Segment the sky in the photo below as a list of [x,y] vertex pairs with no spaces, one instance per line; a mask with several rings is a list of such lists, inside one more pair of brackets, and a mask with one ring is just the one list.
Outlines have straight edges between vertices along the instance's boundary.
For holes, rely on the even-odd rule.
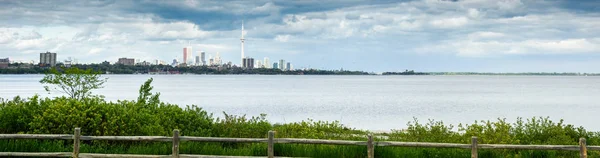
[[39,60],[39,53],[48,51],[57,53],[58,60],[62,61],[70,57],[81,63],[115,62],[122,57],[134,58],[143,61],[163,60],[170,64],[173,59],[183,60],[183,47],[191,45],[195,57],[200,50],[213,55],[220,51],[223,60],[239,64],[241,47],[240,40],[242,22],[245,27],[245,54],[256,59],[270,58],[271,62],[281,59],[291,62],[296,68],[339,69],[376,72],[413,70],[423,72],[589,72],[600,73],[600,1],[588,0],[424,0],[420,1],[378,0],[308,0],[300,1],[278,0],[211,1],[199,0],[110,0],[88,1],[38,0],[0,0],[0,58],[8,57],[12,60],[23,61]]

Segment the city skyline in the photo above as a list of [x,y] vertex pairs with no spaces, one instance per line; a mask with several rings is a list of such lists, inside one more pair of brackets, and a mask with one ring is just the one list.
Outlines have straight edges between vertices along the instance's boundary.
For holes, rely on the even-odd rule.
[[[287,1],[240,1],[222,2],[189,0],[183,1],[1,1],[0,8],[8,12],[0,12],[0,58],[9,58],[13,61],[36,61],[37,54],[49,51],[58,54],[57,61],[62,62],[71,57],[78,63],[99,63],[103,61],[116,62],[118,58],[126,57],[151,62],[158,60],[168,63],[175,58],[181,61],[181,49],[187,46],[213,54],[220,52],[224,62],[231,61],[237,65],[236,59],[240,57],[240,40],[244,39],[244,52],[257,60],[268,57],[275,61],[281,59],[292,60],[295,68],[342,69],[380,72],[410,69],[427,72],[453,71],[472,72],[600,72],[600,57],[600,14],[597,8],[600,2],[585,0],[581,1],[475,0],[444,1],[439,0],[404,1],[291,2]],[[250,32],[244,37],[239,36],[241,24]],[[188,59],[194,60],[197,52],[192,51],[193,56]]]

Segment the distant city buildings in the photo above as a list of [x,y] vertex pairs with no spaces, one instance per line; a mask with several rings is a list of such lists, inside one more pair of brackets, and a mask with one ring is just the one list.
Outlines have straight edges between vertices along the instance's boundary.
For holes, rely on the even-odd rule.
[[47,52],[45,53],[40,53],[40,66],[47,66],[54,67],[56,64],[56,53]]
[[72,64],[72,60],[73,61],[71,57],[67,57],[69,58],[65,60],[63,64],[64,64],[64,66],[68,68],[71,67]]
[[243,58],[242,63],[242,68],[246,68],[250,69],[254,68],[254,62],[255,62],[253,58],[247,57],[248,58]]
[[193,56],[192,55],[192,47],[190,46],[183,48],[183,58],[182,63],[184,63],[190,65],[191,65]]
[[172,64],[171,64],[173,67],[178,66],[178,63],[177,59],[173,59]]
[[135,59],[133,58],[119,58],[117,64],[127,65],[131,65],[130,66],[135,64]]
[[143,62],[138,62],[134,65],[147,66],[151,65],[151,63],[146,61],[145,61],[141,61]]
[[264,67],[265,68],[270,68],[271,66],[270,62],[268,57],[264,57],[264,61],[263,59],[264,63],[263,61]]
[[222,60],[220,54],[220,52],[217,52],[212,64],[210,65],[214,66],[218,66],[222,65]]
[[9,58],[3,58],[5,59],[0,59],[0,68],[8,68],[9,66],[10,61]]
[[[192,52],[193,48],[189,45],[183,48],[183,55],[181,58],[178,54],[170,65],[174,67],[179,66],[207,66],[219,70],[225,68],[243,68],[247,69],[258,68],[270,68],[284,70],[292,70],[293,68],[290,62],[286,62],[282,59],[278,61],[271,62],[269,57],[264,57],[263,60],[253,58],[249,56],[245,56],[244,46],[245,40],[245,33],[244,26],[242,23],[241,36],[240,40],[241,42],[241,61],[240,65],[235,65],[230,61],[224,62],[220,52],[216,52],[214,59],[210,52],[207,57],[207,52],[197,50],[196,56],[193,56]],[[122,57],[124,58],[119,58],[117,62],[102,62],[102,64],[110,64],[135,65],[169,65],[168,60],[167,62],[157,59],[145,61],[141,61],[140,59],[128,58]],[[39,67],[54,67],[57,63],[57,53],[46,52],[40,54]],[[78,60],[69,58],[60,63],[67,67],[78,64]],[[0,68],[6,68],[10,66],[9,58],[0,59]],[[36,61],[30,60],[25,61],[33,66]],[[148,59],[145,57],[139,57],[142,59]],[[16,60],[19,61],[23,64],[23,60]]]
[[201,62],[203,63],[201,63],[203,66],[206,65],[206,58],[205,53],[206,52],[202,51],[200,56],[201,58]]
[[285,60],[281,59],[280,58],[278,65],[280,70],[285,70]]

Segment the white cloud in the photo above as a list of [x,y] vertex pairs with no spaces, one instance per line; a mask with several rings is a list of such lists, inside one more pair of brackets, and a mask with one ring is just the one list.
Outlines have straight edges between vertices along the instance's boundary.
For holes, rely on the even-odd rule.
[[600,42],[596,39],[575,39],[553,40],[548,40],[533,39],[529,40],[511,42],[489,41],[462,41],[452,44],[458,56],[475,57],[496,56],[506,54],[518,54],[522,55],[531,54],[569,54],[592,53],[600,53]]
[[472,39],[491,39],[503,37],[507,36],[503,33],[495,32],[483,31],[479,31],[481,32],[475,32],[468,35],[469,38]]
[[91,55],[96,54],[103,51],[105,49],[101,48],[93,48],[88,51],[88,55]]
[[442,28],[454,28],[463,26],[467,24],[468,23],[468,19],[465,17],[456,17],[452,18],[447,18],[434,20],[429,23],[435,27]]
[[468,9],[468,13],[467,13],[470,18],[474,18],[476,19],[481,17],[482,16],[478,10],[473,8],[469,8],[471,9]]
[[291,35],[277,35],[274,39],[275,41],[282,42],[287,42],[289,40],[290,36]]

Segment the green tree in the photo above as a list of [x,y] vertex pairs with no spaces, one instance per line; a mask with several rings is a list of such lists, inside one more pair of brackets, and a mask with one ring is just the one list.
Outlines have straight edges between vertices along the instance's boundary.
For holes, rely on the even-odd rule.
[[67,94],[70,98],[77,99],[82,99],[91,96],[91,90],[103,88],[103,84],[107,81],[108,78],[100,78],[101,71],[95,71],[91,69],[83,70],[76,67],[72,67],[61,70],[53,68],[48,72],[40,82],[40,83],[45,84],[54,85],[52,88],[46,85],[44,88],[49,94],[52,91],[58,91]]

